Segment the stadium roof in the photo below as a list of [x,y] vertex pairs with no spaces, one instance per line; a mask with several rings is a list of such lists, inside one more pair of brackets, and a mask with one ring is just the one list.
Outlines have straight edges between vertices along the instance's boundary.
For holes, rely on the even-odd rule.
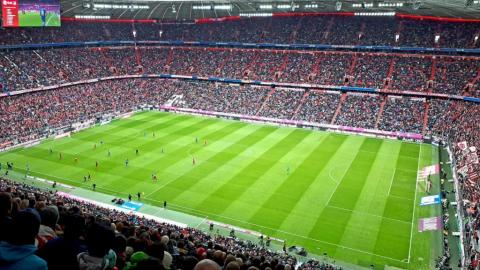
[[302,12],[394,12],[406,14],[460,18],[471,18],[480,19],[480,0],[410,0],[400,1],[385,0],[381,1],[375,0],[360,1],[356,0],[335,0],[309,1],[301,0],[297,1],[267,0],[246,1],[242,0],[233,1],[219,0],[206,1],[160,0],[61,0],[62,10],[62,17],[73,17],[81,15],[98,16],[106,16],[113,19],[151,19],[167,21],[176,20],[191,20],[203,18],[218,18],[228,16],[235,16],[256,13],[266,15],[273,13]]

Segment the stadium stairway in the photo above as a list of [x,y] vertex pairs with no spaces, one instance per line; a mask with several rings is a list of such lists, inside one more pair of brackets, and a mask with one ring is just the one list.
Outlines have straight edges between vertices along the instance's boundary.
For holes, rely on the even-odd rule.
[[346,93],[342,93],[340,100],[334,114],[330,123],[331,124],[333,125],[335,122],[337,117],[341,110],[341,108],[347,96],[347,94]]
[[300,29],[302,25],[302,18],[300,18],[295,26],[292,30],[291,34],[289,38],[289,42],[290,44],[294,44],[296,40],[296,36]]
[[246,87],[244,85],[240,85],[237,90],[238,91],[233,91],[234,93],[232,99],[230,100],[226,99],[227,103],[225,110],[226,112],[230,111],[232,104],[232,102],[231,101],[236,99],[238,95],[241,91],[244,91],[244,87]]
[[[480,66],[477,70],[477,74],[476,76],[470,83],[473,87],[472,87],[474,92],[477,91],[479,95],[480,93],[480,89],[474,89],[474,87],[480,80]],[[463,91],[462,95],[466,95],[475,96],[475,94],[465,92],[467,91],[465,89],[464,92]]]
[[142,65],[141,58],[142,60],[140,49],[139,51],[138,47],[135,46],[134,51],[135,49],[135,54],[137,66],[142,66]]
[[432,57],[431,70],[431,72],[429,80],[434,81],[435,81],[436,67],[437,64],[436,57]]
[[304,105],[306,99],[309,95],[310,92],[309,91],[305,91],[305,92],[302,97],[292,116],[290,119],[293,120],[295,119],[302,106]]
[[165,63],[165,67],[164,70],[167,74],[169,70],[169,66],[170,67],[173,60],[173,48],[170,48],[169,52],[168,53],[167,59]]
[[[276,73],[283,74],[283,73],[285,70],[289,60],[289,55],[288,53],[284,53],[283,60],[282,58],[282,63],[278,69],[278,70],[274,72]],[[278,81],[280,80],[275,78],[276,81]]]
[[275,89],[272,89],[267,95],[267,96],[262,104],[255,114],[255,116],[259,116],[260,112],[261,112],[268,102],[270,98],[275,91]]
[[426,100],[424,103],[424,111],[423,120],[422,135],[425,135],[427,130],[428,124],[429,110],[430,104],[429,100]]
[[[390,62],[388,72],[386,78],[387,79],[391,81],[392,81],[392,77],[395,67],[395,59],[393,56]],[[385,88],[387,88],[387,85],[385,85]]]
[[319,67],[320,67],[321,57],[320,57],[316,54],[314,54],[315,59],[316,57],[315,61],[311,67],[312,68],[311,73],[313,75],[312,78],[312,82],[318,73]]
[[379,110],[377,114],[377,116],[374,128],[377,129],[382,117],[384,108],[387,101],[387,96],[383,96],[382,99]]
[[327,39],[329,35],[331,32],[332,27],[334,23],[334,17],[332,16],[328,23],[327,27],[326,28],[325,33],[323,38],[326,39]]
[[254,71],[255,70],[254,67],[255,67],[259,57],[260,52],[259,51],[255,51],[254,55],[250,62],[249,63],[243,71],[243,75],[244,74],[248,71],[249,71],[249,74],[255,74]]
[[366,25],[365,22],[362,22],[361,24],[360,31],[358,33],[359,38],[358,39],[355,44],[356,45],[358,45],[361,38],[359,37],[363,37],[363,36],[365,32]]
[[101,54],[105,60],[105,61],[109,67],[115,67],[115,66],[112,59],[106,54],[106,50],[109,50],[107,49],[100,49]]
[[215,75],[218,76],[222,75],[221,74],[221,70],[222,72],[223,68],[228,61],[230,61],[231,57],[232,57],[232,53],[231,52],[227,52],[226,57],[225,56],[222,62],[221,62],[215,71]]
[[350,66],[347,75],[348,73],[348,75],[353,77],[354,75],[354,73],[358,57],[358,54],[356,53],[353,54],[353,59]]

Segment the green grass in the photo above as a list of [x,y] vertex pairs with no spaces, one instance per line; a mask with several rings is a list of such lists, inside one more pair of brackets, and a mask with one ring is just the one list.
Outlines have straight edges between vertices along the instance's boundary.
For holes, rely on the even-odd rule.
[[[161,205],[165,199],[176,210],[264,233],[287,241],[288,245],[305,246],[309,252],[320,255],[325,252],[333,259],[368,267],[373,263],[380,270],[386,265],[411,269],[430,269],[433,258],[440,251],[440,232],[417,233],[418,218],[439,215],[439,206],[418,207],[419,198],[425,195],[423,184],[416,185],[417,170],[422,167],[438,163],[438,149],[429,145],[300,129],[251,124],[241,122],[154,112],[135,114],[129,119],[117,120],[108,125],[92,128],[59,140],[47,140],[36,146],[0,154],[0,162],[13,161],[17,169],[22,170],[29,162],[31,174],[79,186],[89,187],[92,183],[83,184],[83,176],[90,173],[100,192],[125,196],[129,193],[144,192],[144,202]],[[151,179],[152,172],[157,172],[159,180],[155,184]],[[58,151],[64,155],[63,161],[58,159]],[[124,163],[126,157],[131,161],[127,168]],[[100,166],[96,170],[95,163],[98,159]],[[196,164],[192,166],[192,157],[196,158]],[[137,157],[134,149],[139,149],[140,153]],[[439,189],[435,180],[435,192]],[[50,147],[55,152],[49,155]],[[109,149],[112,157],[106,156]],[[78,163],[73,162],[78,156]]]
[[[41,27],[42,23],[41,18],[38,12],[27,12],[25,13],[19,12],[19,25],[22,27]],[[61,24],[60,16],[58,14],[52,13],[47,13],[46,22],[46,26],[60,26]]]

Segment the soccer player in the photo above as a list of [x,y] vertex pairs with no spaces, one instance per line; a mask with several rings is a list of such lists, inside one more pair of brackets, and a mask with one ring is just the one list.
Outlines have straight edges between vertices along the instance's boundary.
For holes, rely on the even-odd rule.
[[50,147],[49,152],[50,155],[51,153],[52,155],[53,151]]
[[289,174],[290,176],[290,165],[288,165],[286,171],[288,176]]
[[103,145],[104,141],[103,143],[103,140],[100,140],[100,144]]
[[155,138],[155,132],[153,132],[153,138]]
[[91,176],[89,172],[88,175],[88,180],[91,180]]
[[164,209],[167,207],[167,201],[164,201],[163,205]]
[[198,137],[196,137],[195,141],[198,145]]
[[59,153],[59,159],[62,160],[63,156],[62,158],[62,153]]
[[205,138],[204,143],[205,147],[208,143],[208,142]]
[[192,157],[192,165],[195,165],[196,163],[196,161],[194,157]]
[[74,159],[75,164],[76,163],[78,163],[78,158],[76,156]]
[[109,158],[111,155],[111,154],[110,150],[108,150],[107,155]]
[[431,189],[432,185],[432,180],[431,182],[430,176],[429,176],[426,183],[426,190],[427,194],[430,194]]
[[47,21],[46,22],[47,13],[46,11],[45,8],[41,7],[39,12],[41,19],[43,28],[44,26],[45,28]]
[[96,161],[95,165],[98,170],[99,163],[100,162]]
[[164,154],[164,148],[162,146],[161,150],[161,153]]
[[82,177],[84,178],[84,184],[87,180],[87,177],[86,176]]
[[93,191],[97,190],[96,189],[96,184],[94,182],[92,185]]
[[28,162],[27,161],[26,166],[25,178],[27,178],[27,174],[28,176],[29,174],[30,167]]
[[139,153],[139,150],[137,148],[136,150],[136,155],[140,154]]
[[137,192],[137,197],[139,201],[141,198],[141,193],[139,192]]
[[129,162],[128,157],[125,161],[125,166],[128,167]]
[[131,201],[132,197],[132,196],[129,192],[128,196],[128,200]]

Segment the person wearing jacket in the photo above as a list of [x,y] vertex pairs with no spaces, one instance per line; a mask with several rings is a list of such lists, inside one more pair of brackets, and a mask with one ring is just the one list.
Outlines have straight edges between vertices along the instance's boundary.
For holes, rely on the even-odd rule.
[[34,243],[40,227],[40,217],[37,211],[33,209],[27,209],[16,214],[13,218],[9,234],[6,241],[0,241],[0,269],[5,270],[48,270],[46,261],[35,255],[37,249]]

